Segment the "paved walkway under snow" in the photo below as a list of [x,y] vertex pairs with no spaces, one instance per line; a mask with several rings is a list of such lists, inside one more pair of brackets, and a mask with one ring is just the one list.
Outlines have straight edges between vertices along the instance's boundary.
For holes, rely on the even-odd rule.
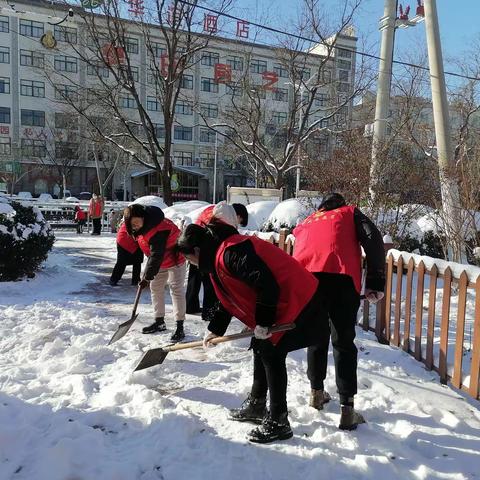
[[[404,352],[376,343],[374,336],[358,330],[359,364],[359,392],[356,405],[369,422],[351,433],[338,431],[339,406],[335,391],[333,366],[329,367],[326,387],[335,398],[322,413],[308,407],[305,351],[296,351],[288,357],[289,379],[288,401],[294,437],[287,441],[263,446],[253,445],[244,439],[251,426],[227,420],[228,409],[239,405],[249,390],[251,379],[251,357],[246,341],[226,344],[205,351],[200,349],[170,354],[163,365],[133,374],[131,369],[146,348],[169,343],[169,333],[145,337],[139,330],[153,317],[148,297],[142,298],[139,320],[125,338],[110,347],[105,346],[118,324],[128,318],[135,291],[129,284],[130,270],[116,289],[109,286],[107,280],[114,263],[115,243],[113,235],[93,237],[61,232],[44,269],[34,280],[0,284],[0,480],[170,480],[218,478],[223,479],[382,479],[480,479],[480,404],[439,383],[436,373],[428,372]],[[190,315],[186,323],[188,339],[200,338],[205,327],[199,318]],[[231,332],[241,329],[240,323],[232,321]]]

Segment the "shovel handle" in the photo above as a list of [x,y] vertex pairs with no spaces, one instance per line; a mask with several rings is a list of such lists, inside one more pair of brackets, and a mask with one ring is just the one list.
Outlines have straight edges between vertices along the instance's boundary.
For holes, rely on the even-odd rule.
[[[252,337],[254,334],[253,330],[249,330],[251,331],[237,333],[229,335],[217,337],[211,340],[210,343],[214,345],[239,339]],[[203,346],[203,340],[199,341],[196,341],[184,343],[178,343],[174,345],[162,348],[163,350],[169,352]],[[285,324],[274,326],[269,329],[269,333],[274,333],[286,331],[291,330],[295,328],[294,322],[289,324]]]
[[139,302],[140,298],[143,288],[139,286],[137,288],[136,296],[134,302],[132,313],[132,318],[135,316],[136,312]]

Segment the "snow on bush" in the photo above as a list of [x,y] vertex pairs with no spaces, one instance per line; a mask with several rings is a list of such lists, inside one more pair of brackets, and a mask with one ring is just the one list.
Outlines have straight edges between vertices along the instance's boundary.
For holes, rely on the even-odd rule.
[[0,205],[0,281],[10,281],[17,280],[26,276],[30,278],[34,276],[43,261],[45,261],[53,245],[55,238],[49,224],[45,221],[40,211],[37,207],[16,202],[9,204],[2,201]]
[[260,230],[263,225],[269,217],[275,208],[278,204],[278,201],[260,201],[252,203],[246,206],[249,215],[248,222],[246,229],[249,230]]
[[165,216],[171,220],[175,223],[180,227],[184,227],[190,224],[195,222],[198,217],[203,210],[210,205],[208,202],[200,201],[188,201],[175,204],[172,206],[164,209]]
[[160,208],[163,210],[167,208],[167,206],[164,202],[162,198],[154,195],[150,195],[146,196],[143,196],[138,198],[129,205],[135,204],[139,204],[147,206],[155,206]]
[[265,223],[263,225],[261,230],[266,232],[271,231],[277,232],[282,228],[287,228],[292,229],[299,223],[300,223],[317,209],[319,201],[317,199],[303,198],[298,199],[289,199],[280,203],[275,207]]

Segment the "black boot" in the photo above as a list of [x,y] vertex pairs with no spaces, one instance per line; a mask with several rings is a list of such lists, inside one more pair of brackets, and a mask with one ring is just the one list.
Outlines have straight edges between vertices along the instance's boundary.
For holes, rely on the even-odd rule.
[[176,321],[177,325],[176,330],[172,336],[171,335],[171,340],[175,342],[178,342],[184,339],[185,337],[184,329],[183,324],[184,326],[184,321]]
[[150,334],[158,332],[161,332],[166,330],[166,326],[164,321],[164,317],[157,317],[154,322],[154,323],[142,329],[142,333],[146,334]]
[[292,437],[293,433],[289,424],[287,411],[281,414],[274,420],[271,415],[267,415],[264,419],[261,425],[250,432],[247,437],[249,441],[256,443],[269,443],[278,440],[284,440]]
[[230,410],[230,415],[229,417],[231,420],[243,422],[249,422],[257,424],[261,424],[261,423],[267,412],[266,407],[266,398],[256,398],[249,394],[245,401],[241,404],[243,405],[239,408]]

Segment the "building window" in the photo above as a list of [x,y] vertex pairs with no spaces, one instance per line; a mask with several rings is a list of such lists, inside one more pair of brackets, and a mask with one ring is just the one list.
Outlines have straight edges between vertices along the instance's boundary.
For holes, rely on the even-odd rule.
[[135,101],[133,97],[128,94],[124,94],[119,96],[119,107],[129,109],[131,109],[135,108]]
[[226,95],[235,96],[241,96],[242,94],[242,90],[241,86],[232,84],[226,84],[225,87],[225,91]]
[[155,128],[155,132],[156,138],[161,138],[159,139],[165,138],[166,133],[165,126],[160,124],[154,124]]
[[212,153],[200,153],[200,167],[203,168],[213,168],[215,159],[215,155]]
[[147,110],[150,111],[159,111],[160,109],[160,105],[158,101],[157,97],[149,96],[147,96]]
[[9,47],[2,47],[4,46],[0,47],[0,63],[10,64],[10,51]]
[[180,100],[176,102],[175,107],[175,113],[179,114],[188,115],[192,115],[193,113],[192,105],[187,101],[182,101]]
[[175,126],[174,129],[174,139],[177,140],[192,141],[192,133],[193,127]]
[[109,71],[108,67],[104,66],[101,64],[88,64],[87,67],[87,75],[94,76],[96,76],[100,78],[108,78],[109,76]]
[[78,101],[78,92],[76,87],[72,85],[65,85],[59,84],[55,86],[55,100],[61,100]]
[[44,25],[42,22],[38,22],[29,20],[20,20],[20,35],[32,37],[39,38],[44,34]]
[[[139,67],[135,66],[130,66],[130,72],[132,77],[135,82],[138,82],[139,80]],[[126,74],[128,77],[128,66],[126,70]]]
[[184,75],[186,74],[182,75],[180,82],[180,87],[184,89],[193,89],[193,75]]
[[46,157],[46,140],[39,140],[27,139],[21,138],[21,147],[22,155],[29,157],[37,157],[42,158]]
[[323,82],[327,84],[331,82],[332,74],[331,75],[331,70],[323,70],[322,72],[322,76]]
[[128,53],[137,54],[139,53],[139,41],[137,38],[129,37],[125,37],[125,49]]
[[79,147],[77,143],[69,142],[55,142],[55,155],[57,159],[70,159],[68,160],[78,159],[78,147]]
[[8,107],[0,107],[0,123],[5,124],[9,124],[11,120],[10,119],[10,108]]
[[272,117],[272,122],[276,124],[276,125],[280,125],[286,123],[287,119],[287,112],[273,112]]
[[329,101],[329,97],[327,94],[323,93],[317,93],[315,97],[315,106],[321,107],[325,107],[327,106]]
[[77,30],[76,28],[59,25],[54,26],[54,36],[57,41],[64,42],[71,44],[77,44]]
[[45,98],[45,82],[21,79],[20,82],[20,94],[23,96],[38,97]]
[[43,111],[21,109],[21,124],[24,126],[36,126],[45,127],[45,112]]
[[55,56],[54,63],[54,67],[56,71],[62,71],[76,73],[77,71],[77,58],[69,56],[62,55],[60,56]]
[[250,63],[250,72],[253,73],[263,73],[263,72],[267,71],[267,62],[262,60],[254,59],[252,59]]
[[26,66],[42,68],[44,67],[44,57],[43,53],[36,52],[27,50],[20,50],[20,63],[22,66]]
[[194,166],[193,157],[192,153],[191,152],[187,152],[177,151],[179,152],[174,152],[174,163],[175,165],[186,166]]
[[352,58],[352,53],[354,53],[350,50],[343,49],[341,48],[337,48],[337,51],[338,57],[347,58]]
[[68,113],[55,112],[55,128],[64,129],[74,130],[78,130],[79,124],[78,120],[78,116]]
[[242,57],[234,56],[229,56],[231,57],[227,57],[226,63],[230,66],[232,70],[237,71],[242,71],[243,69],[243,59]]
[[0,155],[10,155],[11,153],[11,141],[10,137],[0,137]]
[[218,93],[218,83],[216,83],[214,79],[202,77],[201,80],[201,91],[213,93]]
[[0,94],[9,94],[10,92],[10,78],[6,77],[0,77]]
[[351,69],[351,62],[346,60],[338,59],[336,63],[338,68],[349,70]]
[[218,116],[218,104],[201,103],[200,107],[202,116],[206,117],[207,118],[217,118]]
[[266,97],[266,92],[264,88],[260,85],[253,85],[251,88],[251,93],[252,97],[260,99],[265,99]]
[[288,102],[288,89],[281,88],[277,88],[273,93],[273,100],[277,101]]
[[205,143],[215,143],[216,136],[216,132],[208,128],[200,128],[200,142]]
[[299,71],[299,77],[303,80],[305,81],[309,79],[311,74],[310,68],[304,68]]
[[339,81],[344,82],[349,82],[349,71],[347,70],[339,70],[338,73],[338,77]]
[[147,43],[147,48],[151,56],[153,54],[154,59],[159,59],[162,55],[166,54],[167,51],[164,45],[161,44],[156,42],[151,42],[149,47]]
[[0,16],[0,32],[7,33],[9,33],[9,17],[5,16]]
[[337,87],[338,92],[343,92],[345,93],[350,91],[350,84],[348,83],[339,83]]
[[202,52],[201,64],[205,66],[213,66],[218,63],[219,63],[219,55],[218,53],[210,52]]
[[279,77],[283,78],[287,78],[289,77],[289,73],[288,68],[280,64],[276,64],[275,66],[274,64],[274,71],[278,76]]

